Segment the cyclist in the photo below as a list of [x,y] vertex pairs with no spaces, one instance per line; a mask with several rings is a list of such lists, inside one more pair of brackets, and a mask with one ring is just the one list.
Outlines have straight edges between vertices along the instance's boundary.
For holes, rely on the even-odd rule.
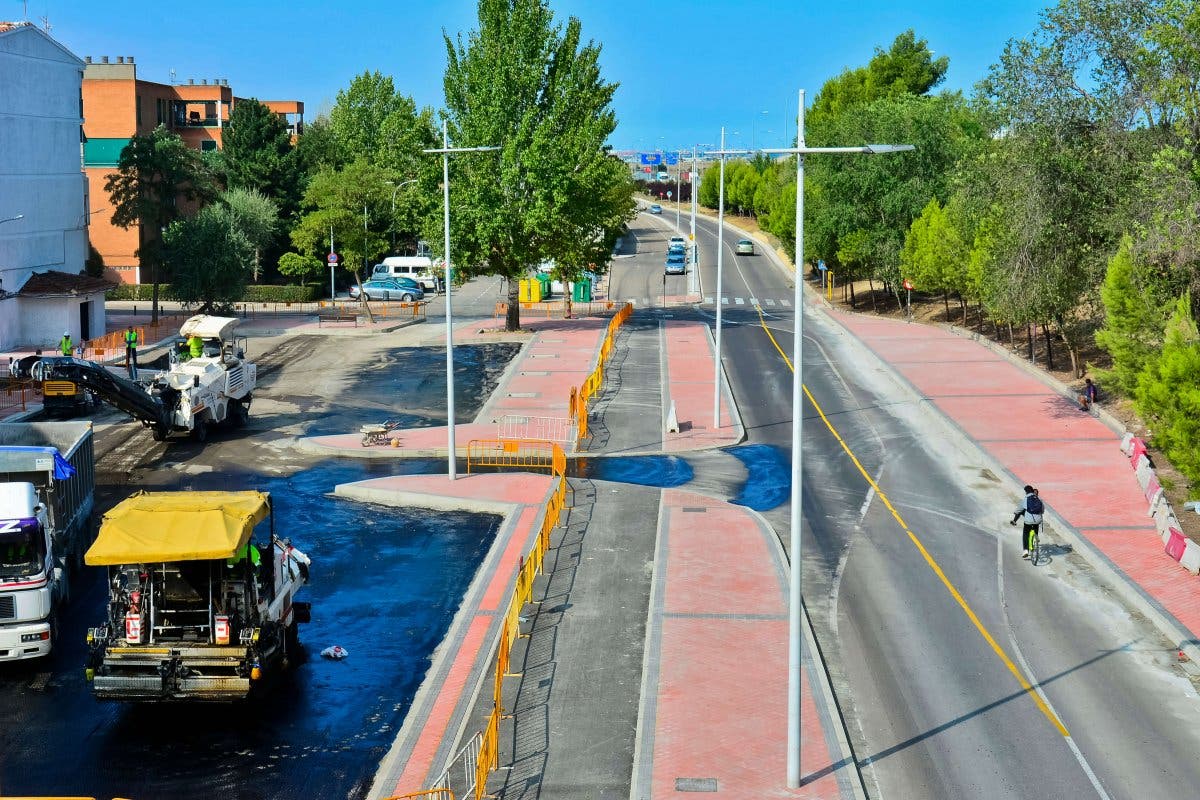
[[1038,495],[1038,490],[1030,485],[1024,485],[1025,497],[1021,505],[1015,510],[1011,525],[1016,525],[1018,519],[1023,518],[1021,546],[1022,544],[1022,557],[1027,559],[1031,556],[1029,551],[1032,535],[1039,532],[1043,517],[1044,505]]

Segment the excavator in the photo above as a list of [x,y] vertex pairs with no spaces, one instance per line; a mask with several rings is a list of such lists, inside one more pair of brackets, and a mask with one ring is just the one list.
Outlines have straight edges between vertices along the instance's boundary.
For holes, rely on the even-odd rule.
[[67,386],[105,402],[139,420],[160,442],[175,432],[188,432],[196,441],[205,442],[210,426],[224,423],[240,428],[246,422],[257,376],[256,365],[245,360],[245,339],[234,335],[239,319],[197,314],[186,321],[179,331],[186,341],[198,337],[202,343],[201,355],[188,358],[188,353],[171,352],[169,369],[155,373],[148,381],[133,381],[97,363],[71,357],[39,357],[22,359],[17,365],[18,377],[29,377],[62,390]]

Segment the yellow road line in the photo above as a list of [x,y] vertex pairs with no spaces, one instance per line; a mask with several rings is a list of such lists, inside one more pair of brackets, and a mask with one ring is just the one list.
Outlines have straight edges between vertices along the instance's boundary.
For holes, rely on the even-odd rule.
[[[1024,692],[1028,693],[1038,708],[1064,737],[1071,736],[1066,728],[1000,645],[990,633],[962,595],[946,575],[942,568],[912,531],[884,492],[870,475],[830,421],[819,404],[806,386],[802,385],[803,392],[828,428],[860,473],[869,484],[916,547],[926,562],[1000,660],[1015,677]],[[757,308],[761,326],[791,371],[795,371],[794,366],[765,323],[761,308]]]

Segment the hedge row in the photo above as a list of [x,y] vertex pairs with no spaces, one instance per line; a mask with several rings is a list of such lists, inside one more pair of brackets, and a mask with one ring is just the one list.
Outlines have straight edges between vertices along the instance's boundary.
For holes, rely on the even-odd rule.
[[[240,302],[266,302],[293,303],[310,302],[317,297],[317,286],[247,285]],[[120,284],[106,293],[106,300],[117,300],[150,301],[152,298],[153,284]],[[177,300],[170,284],[159,284],[159,300]]]

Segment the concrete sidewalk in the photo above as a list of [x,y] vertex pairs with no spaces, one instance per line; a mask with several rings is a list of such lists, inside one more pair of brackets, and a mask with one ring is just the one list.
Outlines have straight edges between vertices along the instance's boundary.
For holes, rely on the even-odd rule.
[[1100,568],[1109,572],[1115,587],[1184,650],[1193,650],[1200,631],[1200,581],[1168,556],[1129,458],[1119,448],[1121,438],[1097,418],[1080,410],[1076,402],[1042,375],[973,340],[941,328],[834,310],[829,315],[890,367],[920,396],[948,418],[1010,477],[1015,487],[1028,483],[1038,487],[1050,513],[1049,536],[1074,538]]
[[[804,787],[785,789],[787,562],[778,538],[755,512],[704,495],[572,479],[573,505],[554,534],[523,630],[529,635],[514,646],[512,667],[524,676],[505,692],[505,707],[513,710],[500,731],[500,770],[489,777],[488,790],[505,798],[654,798],[699,790],[725,797],[852,798],[864,793],[822,665],[809,640],[802,693]],[[529,506],[538,489],[531,485],[505,509],[483,505],[506,514],[505,531],[465,599],[371,792],[374,798],[424,789],[477,728],[492,698],[483,686],[498,634],[497,599],[510,590],[517,565],[541,519]],[[619,335],[593,415],[596,426],[615,435],[588,443],[587,456],[615,452],[673,453],[733,445],[744,437],[739,416],[727,391],[720,428],[712,428],[712,342],[705,324],[671,320],[663,324],[631,320]],[[495,439],[500,415],[565,416],[570,386],[578,386],[595,365],[607,319],[542,321],[473,425],[458,426],[457,447],[472,436]],[[338,487],[338,494],[370,501],[442,508],[468,507],[504,493],[491,485],[514,477],[507,473],[475,475],[452,482],[441,476],[384,478]],[[300,446],[332,454],[390,458],[445,453],[445,427],[396,431],[397,446],[364,448],[354,432],[305,440]],[[666,431],[667,409],[674,402],[680,431]],[[468,695],[475,689],[476,706],[468,711]]]

